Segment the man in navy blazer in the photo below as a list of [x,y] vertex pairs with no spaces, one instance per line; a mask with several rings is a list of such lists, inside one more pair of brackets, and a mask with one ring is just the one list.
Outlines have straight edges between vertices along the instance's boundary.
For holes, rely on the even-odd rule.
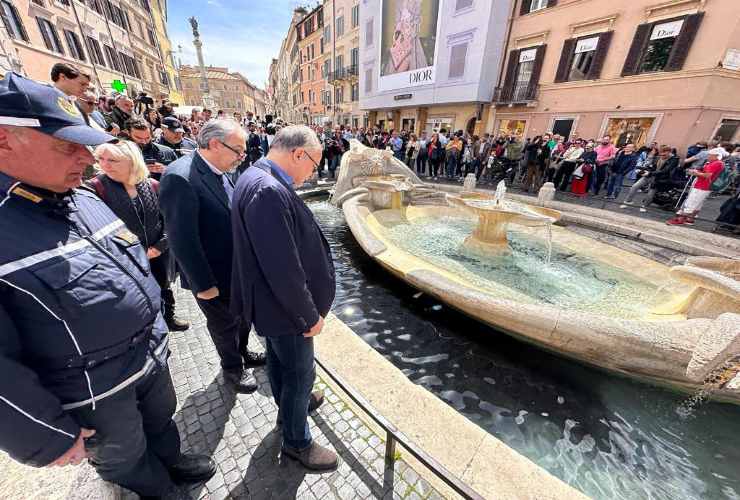
[[160,185],[160,204],[170,245],[180,269],[182,286],[191,290],[207,320],[207,327],[220,357],[225,378],[243,392],[256,390],[257,384],[245,367],[265,364],[265,355],[248,352],[247,345],[250,325],[242,322],[231,313],[229,303],[231,282],[233,242],[231,230],[231,198],[234,188],[229,175],[224,175],[244,160],[246,139],[244,130],[235,121],[229,120],[211,120],[203,126],[198,137],[199,149],[191,155],[184,156],[168,166]]
[[312,173],[322,152],[322,147],[315,133],[307,126],[292,126],[282,129],[276,136],[267,157],[259,160],[242,174],[237,183],[232,206],[232,222],[234,238],[234,251],[232,293],[232,311],[249,324],[254,324],[257,333],[266,338],[268,374],[274,397],[279,407],[278,424],[282,426],[283,442],[282,452],[312,470],[329,470],[337,467],[337,454],[313,442],[307,420],[308,412],[320,403],[321,397],[311,392],[315,377],[313,337],[320,333],[335,296],[335,275],[330,248],[311,212],[295,192],[293,184],[302,184]]

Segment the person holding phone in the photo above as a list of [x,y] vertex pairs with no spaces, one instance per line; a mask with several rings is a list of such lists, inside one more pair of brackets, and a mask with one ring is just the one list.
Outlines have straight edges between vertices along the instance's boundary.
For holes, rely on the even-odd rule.
[[168,165],[177,159],[176,153],[169,147],[159,144],[153,142],[152,137],[151,130],[147,122],[142,119],[136,118],[126,122],[127,131],[129,136],[140,148],[151,177],[156,180],[160,180],[163,173]]

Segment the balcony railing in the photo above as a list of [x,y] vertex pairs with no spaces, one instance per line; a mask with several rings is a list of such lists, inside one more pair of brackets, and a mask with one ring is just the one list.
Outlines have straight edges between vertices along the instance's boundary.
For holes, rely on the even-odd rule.
[[532,85],[528,82],[517,82],[511,87],[498,87],[495,89],[493,102],[499,104],[525,104],[531,102],[536,101],[539,89],[539,85]]
[[348,81],[353,81],[357,79],[358,71],[358,67],[355,65],[341,68],[329,73],[329,78],[328,78],[331,83],[337,82]]

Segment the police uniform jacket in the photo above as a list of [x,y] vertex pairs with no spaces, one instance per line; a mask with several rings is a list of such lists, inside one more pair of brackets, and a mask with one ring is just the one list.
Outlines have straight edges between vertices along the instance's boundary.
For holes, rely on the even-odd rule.
[[20,462],[41,467],[51,463],[73,445],[81,430],[68,411],[96,405],[165,364],[167,355],[166,328],[160,312],[160,290],[150,272],[145,250],[138,240],[97,196],[82,189],[59,195],[24,185],[0,172],[0,231],[7,243],[0,247],[0,411],[0,447]]
[[173,150],[177,158],[179,158],[187,154],[192,154],[198,147],[196,143],[187,137],[183,137],[182,141],[178,144],[173,144],[168,142],[164,137],[164,135],[159,139],[158,144],[169,148]]

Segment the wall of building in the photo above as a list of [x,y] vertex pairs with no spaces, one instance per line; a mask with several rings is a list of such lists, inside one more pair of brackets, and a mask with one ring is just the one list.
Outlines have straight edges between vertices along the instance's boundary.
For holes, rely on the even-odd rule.
[[[561,0],[556,6],[520,16],[519,1],[512,26],[508,49],[522,49],[546,45],[537,97],[525,105],[510,105],[503,103],[491,111],[489,130],[496,132],[507,130],[508,120],[525,120],[525,135],[531,136],[550,131],[555,118],[574,119],[573,133],[583,137],[597,137],[619,120],[644,119],[642,133],[629,135],[640,138],[640,142],[656,141],[682,148],[699,140],[706,140],[713,136],[722,118],[740,115],[740,72],[718,67],[728,48],[740,47],[738,5],[735,0],[679,0],[667,3],[650,0],[633,0],[628,3],[619,3],[608,0]],[[705,13],[681,69],[621,76],[638,25],[670,20],[701,12]],[[598,79],[555,83],[556,76],[565,40],[608,32],[614,32]]]
[[[321,94],[326,85],[326,79],[322,77],[319,61],[321,57],[321,43],[325,14],[322,6],[318,6],[304,17],[296,26],[296,30],[299,35],[298,39],[300,78],[301,121],[310,123],[319,124],[326,118],[326,109],[325,104],[321,102]],[[307,30],[307,26],[312,26],[313,30]]]

